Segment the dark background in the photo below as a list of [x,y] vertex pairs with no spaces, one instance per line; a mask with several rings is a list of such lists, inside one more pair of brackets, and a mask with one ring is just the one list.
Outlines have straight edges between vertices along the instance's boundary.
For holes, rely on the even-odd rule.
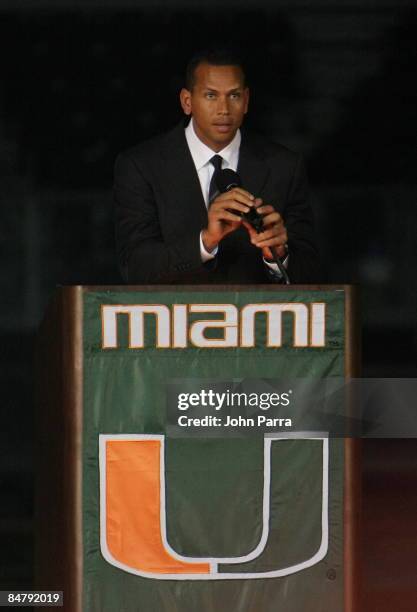
[[[195,48],[215,38],[241,42],[247,50],[252,96],[248,124],[305,155],[311,183],[319,242],[329,282],[354,282],[362,286],[363,376],[415,377],[417,333],[416,163],[417,105],[417,5],[410,0],[341,0],[228,3],[199,3],[198,8],[173,0],[150,5],[143,2],[49,2],[45,1],[0,2],[0,182],[1,339],[0,520],[0,589],[31,587],[33,572],[33,362],[35,334],[47,301],[58,284],[117,284],[121,282],[115,261],[111,197],[112,169],[116,153],[181,121],[178,95],[187,58]],[[417,594],[412,576],[416,566],[417,454],[415,442],[365,442],[364,447],[364,478],[366,535],[365,558],[367,610],[414,611]]]

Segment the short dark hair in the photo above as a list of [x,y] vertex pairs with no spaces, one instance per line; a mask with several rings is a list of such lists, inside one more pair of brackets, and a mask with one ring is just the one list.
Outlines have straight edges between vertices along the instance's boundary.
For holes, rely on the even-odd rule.
[[221,45],[203,49],[197,52],[190,58],[186,67],[185,82],[185,86],[190,92],[195,84],[195,72],[198,66],[203,63],[206,63],[213,66],[235,66],[240,68],[242,72],[245,85],[246,83],[246,74],[243,59],[238,48],[229,46]]

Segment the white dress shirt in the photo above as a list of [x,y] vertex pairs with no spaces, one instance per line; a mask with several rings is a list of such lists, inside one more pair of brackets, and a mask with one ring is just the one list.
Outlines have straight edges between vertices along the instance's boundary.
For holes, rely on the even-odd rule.
[[[194,129],[192,118],[185,130],[185,135],[190,152],[197,172],[206,206],[208,207],[210,182],[214,172],[214,166],[210,163],[210,159],[217,154],[223,158],[222,165],[222,169],[227,168],[237,172],[241,139],[240,129],[237,131],[232,141],[223,149],[217,152],[211,149],[199,139]],[[218,250],[217,246],[210,254],[204,247],[201,231],[200,236],[200,250],[202,262],[206,262],[216,257]],[[275,263],[270,263],[264,260],[265,263],[272,272],[279,277],[281,276],[278,267]],[[283,264],[287,267],[288,256]]]

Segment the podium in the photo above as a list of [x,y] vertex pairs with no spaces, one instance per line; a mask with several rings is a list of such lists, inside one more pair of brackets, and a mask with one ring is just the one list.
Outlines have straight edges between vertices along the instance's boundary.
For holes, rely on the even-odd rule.
[[[241,401],[257,401],[268,388],[270,400],[283,380],[359,376],[359,344],[355,288],[348,286],[204,286],[66,287],[58,290],[48,309],[38,337],[38,381],[36,535],[36,589],[64,590],[64,609],[71,612],[214,611],[358,612],[359,608],[359,538],[360,470],[357,440],[329,438],[325,434],[293,436],[285,419],[276,420],[265,434],[250,436],[248,421],[244,435],[226,433],[225,407],[234,394]],[[186,429],[197,402],[207,417],[206,428],[194,435]],[[172,427],[173,419],[182,426]],[[265,414],[265,407],[254,412]],[[290,392],[286,386],[282,398]]]

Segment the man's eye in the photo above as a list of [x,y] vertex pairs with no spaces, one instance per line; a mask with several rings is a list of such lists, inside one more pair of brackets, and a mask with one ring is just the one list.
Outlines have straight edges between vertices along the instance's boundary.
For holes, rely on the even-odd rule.
[[233,93],[229,96],[233,99],[239,99],[241,96],[241,94],[237,92]]
[[206,96],[206,98],[210,99],[214,99],[215,98],[215,94],[211,93],[207,93]]

